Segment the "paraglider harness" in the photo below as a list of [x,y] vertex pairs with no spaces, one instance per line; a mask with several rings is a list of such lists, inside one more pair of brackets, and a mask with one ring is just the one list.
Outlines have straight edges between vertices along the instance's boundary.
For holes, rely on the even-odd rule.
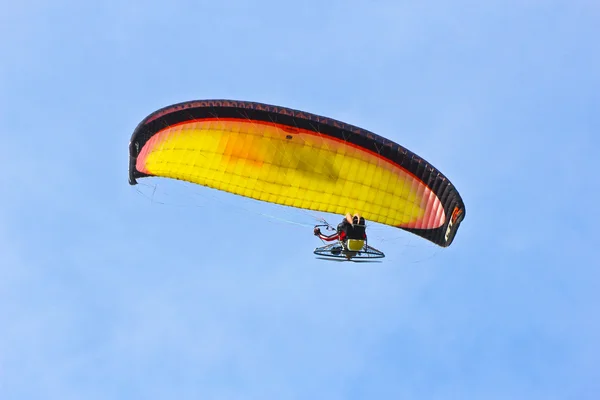
[[[333,243],[314,249],[314,254],[327,257],[342,258],[349,260],[353,258],[381,258],[385,257],[384,253],[368,245],[367,242],[366,227],[362,217],[360,223],[354,223],[352,224],[345,219],[339,224],[336,229],[325,221],[321,224],[314,227],[314,235],[319,237],[322,241],[337,241]],[[328,236],[321,233],[320,228],[323,227],[329,231],[337,232]]]

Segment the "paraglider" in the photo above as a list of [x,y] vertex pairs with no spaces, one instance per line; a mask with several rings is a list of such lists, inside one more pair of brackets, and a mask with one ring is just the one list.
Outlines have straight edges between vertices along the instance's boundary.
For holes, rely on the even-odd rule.
[[372,247],[367,244],[366,224],[364,218],[358,214],[352,216],[348,213],[338,225],[333,234],[329,235],[324,235],[319,228],[324,227],[329,230],[335,230],[328,224],[314,226],[313,234],[326,242],[335,241],[335,243],[316,248],[314,254],[327,257],[344,258],[349,260],[353,258],[381,258],[385,257],[384,253]]
[[[278,106],[246,101],[222,100],[203,100],[179,103],[157,110],[139,123],[132,135],[129,147],[129,183],[134,186],[139,179],[152,176],[181,180],[271,203],[342,215],[358,213],[370,221],[402,229],[443,247],[450,246],[465,215],[465,206],[456,188],[441,172],[428,162],[395,142],[358,127],[326,117]],[[352,257],[360,257],[369,247],[364,247]],[[333,256],[331,250],[321,250]]]

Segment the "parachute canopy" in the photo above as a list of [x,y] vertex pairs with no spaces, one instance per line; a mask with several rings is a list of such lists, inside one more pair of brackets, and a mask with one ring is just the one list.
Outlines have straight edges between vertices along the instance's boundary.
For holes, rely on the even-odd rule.
[[288,108],[253,102],[226,100],[204,100],[184,102],[166,107],[147,116],[135,129],[130,141],[129,183],[134,186],[139,178],[151,176],[177,179],[272,203],[342,215],[358,212],[368,220],[404,229],[443,247],[450,245],[465,214],[465,207],[459,193],[448,179],[429,163],[400,145],[366,130],[332,119]]

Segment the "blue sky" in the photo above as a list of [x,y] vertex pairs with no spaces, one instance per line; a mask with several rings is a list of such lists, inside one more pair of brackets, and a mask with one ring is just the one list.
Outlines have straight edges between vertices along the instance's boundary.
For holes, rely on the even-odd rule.
[[[595,1],[422,2],[380,1],[252,1],[93,2],[27,0],[3,4],[0,16],[0,184],[0,398],[7,399],[399,399],[595,399],[600,391],[600,350],[598,234],[598,158],[600,118],[600,8]],[[202,188],[157,181],[135,188],[127,184],[128,140],[137,123],[153,110],[175,102],[207,98],[234,98],[283,105],[341,119],[395,140],[436,165],[456,184],[467,205],[467,216],[452,247],[442,251],[396,229],[370,226],[371,238],[388,256],[382,264],[325,263],[312,257],[314,214],[262,204]],[[247,224],[248,236],[239,244],[231,234],[239,222]],[[154,194],[153,202],[139,192]]]

